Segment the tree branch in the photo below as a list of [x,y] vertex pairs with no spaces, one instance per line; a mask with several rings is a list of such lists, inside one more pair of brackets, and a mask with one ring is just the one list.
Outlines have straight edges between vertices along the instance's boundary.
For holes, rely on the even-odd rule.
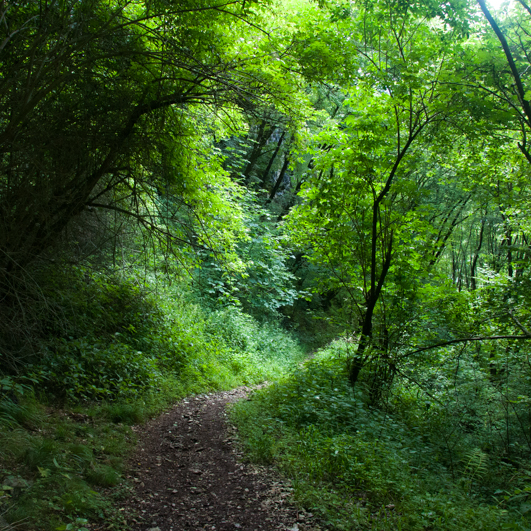
[[519,99],[529,124],[531,124],[531,107],[530,102],[525,99],[525,90],[520,76],[505,36],[490,13],[485,3],[485,0],[477,0],[480,7],[499,40],[502,46],[514,80],[515,82]]
[[489,341],[506,339],[519,340],[531,340],[531,335],[526,334],[524,335],[510,335],[488,336],[481,336],[457,339],[451,340],[434,345],[421,348],[410,352],[402,357],[406,357],[422,352],[434,349],[439,348],[445,347],[449,345],[462,343],[472,341]]

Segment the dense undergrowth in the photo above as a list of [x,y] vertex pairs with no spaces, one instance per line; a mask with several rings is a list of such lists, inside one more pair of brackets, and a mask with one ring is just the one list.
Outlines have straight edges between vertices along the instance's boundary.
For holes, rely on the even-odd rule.
[[50,275],[43,292],[50,313],[43,314],[37,352],[18,374],[3,374],[0,384],[0,531],[10,523],[24,530],[80,531],[104,524],[110,529],[126,529],[125,521],[112,502],[131,493],[123,462],[136,442],[132,426],[154,416],[184,396],[257,383],[266,380],[278,382],[254,394],[252,400],[239,403],[232,412],[250,459],[274,464],[293,481],[297,502],[319,516],[331,530],[528,530],[531,492],[529,461],[527,370],[508,347],[504,359],[449,349],[405,363],[377,407],[370,405],[370,378],[361,380],[353,391],[347,376],[347,359],[352,353],[352,342],[335,341],[303,364],[304,351],[296,340],[273,320],[258,321],[234,305],[221,307],[199,297],[186,282],[167,284],[103,274],[81,267],[71,269],[67,279]]
[[[345,361],[349,345],[338,341],[319,352],[316,356],[283,380],[254,394],[252,400],[236,404],[232,413],[250,460],[276,464],[292,481],[298,502],[322,518],[330,529],[345,530],[363,529],[384,530],[466,530],[530,529],[527,498],[530,492],[529,450],[526,446],[526,433],[520,430],[515,418],[507,418],[506,404],[489,399],[487,411],[480,412],[481,396],[491,385],[482,371],[463,362],[460,367],[438,372],[438,381],[427,393],[407,380],[397,378],[386,403],[377,408],[369,406],[362,381],[354,393],[348,381]],[[496,430],[510,425],[510,442],[513,453],[508,457],[505,439]],[[415,369],[428,377],[438,371],[426,366]]]
[[140,283],[132,278],[111,277],[83,268],[73,268],[68,279],[50,276],[46,284],[46,305],[53,310],[42,316],[42,333],[37,342],[38,354],[16,374],[3,374],[0,386],[0,530],[10,523],[21,529],[70,530],[88,529],[95,522],[104,520],[109,529],[122,527],[124,521],[112,506],[112,501],[127,494],[130,487],[123,475],[123,461],[134,444],[135,436],[130,426],[153,416],[184,396],[252,384],[278,376],[300,362],[304,353],[294,339],[273,322],[259,322],[232,306],[213,311],[206,308],[184,282],[170,285]]

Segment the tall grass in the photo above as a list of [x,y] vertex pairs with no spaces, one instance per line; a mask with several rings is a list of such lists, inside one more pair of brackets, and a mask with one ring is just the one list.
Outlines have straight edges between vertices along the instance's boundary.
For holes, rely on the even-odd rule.
[[[127,494],[129,488],[123,473],[123,461],[136,441],[130,426],[156,415],[184,396],[257,383],[287,373],[303,359],[304,353],[293,338],[273,322],[259,322],[235,308],[228,307],[214,312],[204,308],[185,284],[143,286],[133,279],[110,278],[79,269],[72,272],[67,285],[54,295],[50,293],[50,305],[55,307],[54,317],[70,313],[71,319],[57,323],[52,315],[48,324],[49,335],[37,338],[41,358],[35,358],[24,374],[10,377],[10,389],[26,389],[31,382],[34,390],[23,395],[11,392],[0,395],[0,512],[8,522],[19,522],[18,529],[53,531],[62,530],[79,531],[90,521],[105,521],[117,527],[123,526],[123,516],[112,508],[112,499]],[[26,482],[15,492],[9,483]]]

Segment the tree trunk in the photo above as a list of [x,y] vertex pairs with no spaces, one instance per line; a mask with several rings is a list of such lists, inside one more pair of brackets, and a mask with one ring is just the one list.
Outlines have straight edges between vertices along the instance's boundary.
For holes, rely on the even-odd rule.
[[[471,267],[471,290],[476,290],[476,280],[477,262],[479,257],[479,253],[481,249],[483,241],[484,230],[485,224],[485,217],[482,219],[478,245],[475,252],[472,262]],[[485,211],[485,216],[487,213]]]
[[270,193],[267,203],[271,203],[279,189],[290,162],[288,154],[286,152],[284,163],[281,169],[278,177],[273,188]]
[[244,182],[249,183],[250,175],[256,164],[259,158],[262,154],[262,150],[266,143],[270,135],[269,134],[270,130],[268,122],[263,119],[259,127],[257,136],[255,141],[254,146],[249,157],[248,163],[243,173]]
[[262,178],[262,184],[265,184],[269,173],[277,156],[280,149],[285,136],[285,130],[281,135],[277,143],[277,145],[272,155],[264,172]]

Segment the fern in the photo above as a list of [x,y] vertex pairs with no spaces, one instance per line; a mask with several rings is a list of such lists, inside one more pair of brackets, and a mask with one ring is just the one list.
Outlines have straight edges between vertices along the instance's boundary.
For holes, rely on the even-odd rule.
[[469,494],[471,489],[473,481],[484,477],[488,469],[488,455],[478,448],[475,448],[466,453],[462,461],[465,463],[463,474],[465,481]]

